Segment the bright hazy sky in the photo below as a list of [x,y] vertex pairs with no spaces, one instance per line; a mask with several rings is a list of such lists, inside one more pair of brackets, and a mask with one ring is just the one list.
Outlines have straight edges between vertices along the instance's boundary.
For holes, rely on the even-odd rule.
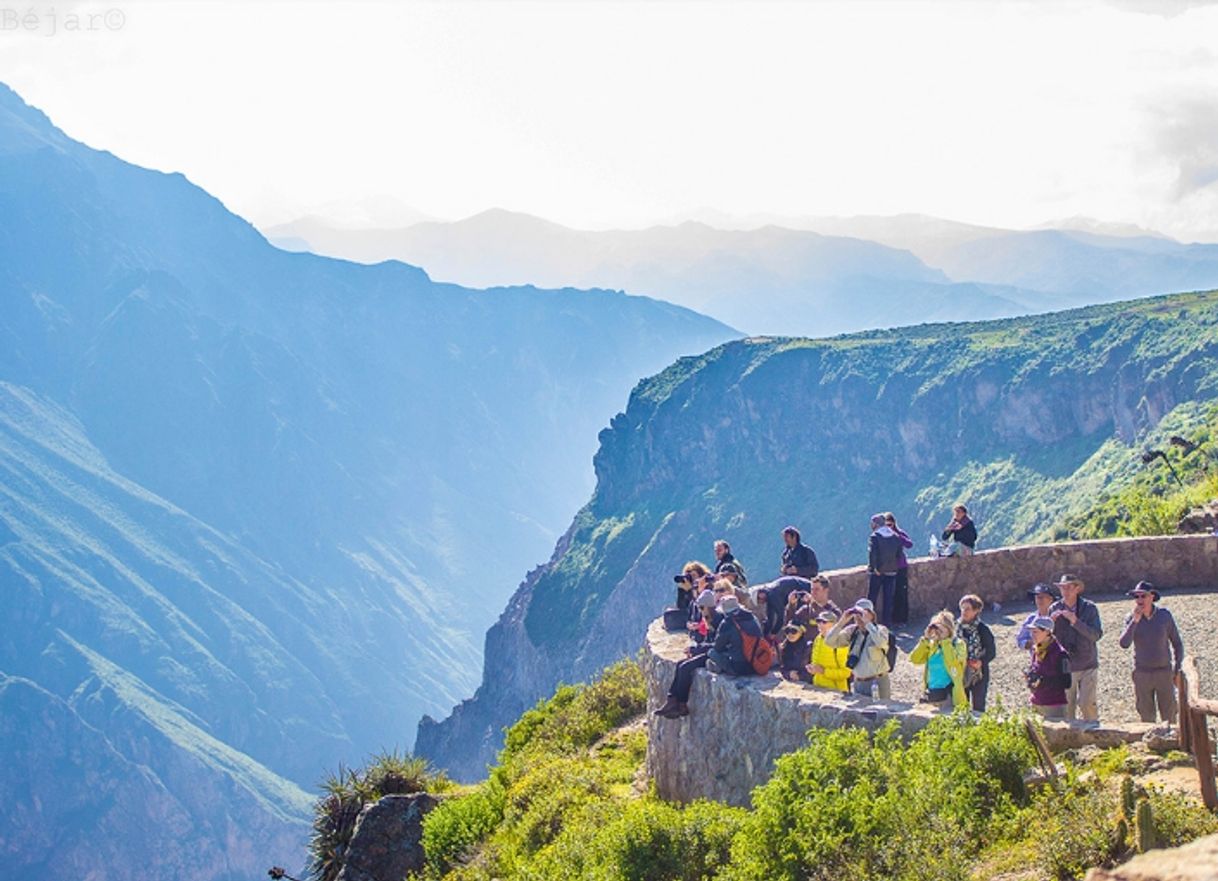
[[[398,205],[453,219],[497,205],[584,227],[635,226],[678,218],[705,207],[739,216],[922,213],[1015,228],[1078,215],[1154,227],[1185,239],[1218,240],[1218,5],[1184,0],[1114,0],[1089,2],[615,3],[142,2],[34,4],[43,16],[36,31],[12,30],[13,14],[24,15],[31,4],[0,1],[0,77],[74,137],[145,166],[180,171],[256,223],[268,224],[320,209],[339,214],[376,202],[386,223]],[[109,14],[96,32],[63,32],[68,10]]]

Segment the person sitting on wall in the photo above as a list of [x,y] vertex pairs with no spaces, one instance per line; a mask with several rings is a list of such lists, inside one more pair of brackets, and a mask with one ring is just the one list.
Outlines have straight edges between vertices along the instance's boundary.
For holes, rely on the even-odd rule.
[[1028,597],[1034,601],[1036,608],[1024,619],[1014,639],[1019,649],[1026,650],[1030,647],[1032,640],[1031,624],[1037,617],[1048,617],[1050,608],[1056,600],[1057,596],[1049,585],[1039,582],[1032,590],[1028,591]]
[[805,579],[810,579],[818,573],[819,569],[816,554],[811,548],[803,543],[798,529],[793,526],[787,526],[783,531],[784,547],[781,560],[780,575],[789,576],[798,576]]
[[830,597],[830,581],[827,575],[819,574],[810,581],[810,597],[807,603],[808,609],[813,618],[818,618],[825,611],[833,612],[834,622],[842,616],[842,610]]
[[933,617],[909,657],[912,663],[924,666],[924,694],[921,701],[943,708],[967,706],[967,698],[964,687],[964,674],[967,658],[967,647],[963,640],[955,636],[955,619],[949,611],[943,610]]
[[942,532],[942,540],[949,543],[943,556],[969,556],[973,554],[978,537],[976,526],[969,516],[966,506],[962,504],[958,504],[953,507],[953,518]]
[[696,639],[687,651],[687,658],[677,663],[673,679],[667,694],[667,701],[653,713],[664,718],[675,719],[689,714],[688,702],[695,672],[707,665],[709,652],[717,640],[723,617],[716,604],[730,597],[735,604],[731,586],[726,580],[719,580],[710,592],[713,596],[705,597],[706,591],[698,597],[697,605],[704,610],[708,633],[701,639]]
[[898,562],[898,570],[894,588],[892,624],[902,626],[908,623],[909,614],[908,595],[908,573],[909,569],[906,551],[913,548],[913,540],[907,533],[898,526],[895,516],[892,512],[884,512],[885,523],[901,540],[902,548]]
[[847,647],[847,665],[853,672],[853,690],[855,694],[887,700],[891,693],[888,658],[887,654],[890,636],[888,630],[877,623],[873,602],[862,597],[837,621],[825,636],[826,643],[833,648]]
[[716,558],[715,575],[731,575],[734,585],[740,587],[747,587],[747,579],[743,565],[733,556],[729,543],[725,540],[719,539],[714,542],[714,553]]
[[717,624],[715,608],[717,601],[716,595],[712,584],[703,589],[691,607],[692,611],[690,622],[687,627],[695,644],[708,646],[713,641],[714,633],[714,628]]
[[968,594],[961,598],[959,604],[960,616],[957,628],[957,636],[964,641],[967,647],[967,661],[964,673],[964,689],[975,712],[985,712],[990,678],[990,664],[996,659],[996,645],[993,632],[981,618],[984,604],[980,597],[974,594]]
[[1067,692],[1071,679],[1069,655],[1054,635],[1055,623],[1051,617],[1037,616],[1031,623],[1031,641],[1029,645],[1030,664],[1025,673],[1025,678],[1030,691],[1030,703],[1033,710],[1046,719],[1064,720],[1066,716]]
[[886,524],[882,513],[877,513],[870,518],[871,531],[868,542],[868,562],[869,584],[868,597],[877,607],[880,624],[891,626],[896,580],[899,569],[899,560],[903,553],[903,545],[899,536]]
[[804,625],[795,622],[785,625],[782,632],[784,637],[779,649],[780,672],[783,678],[790,681],[799,681],[811,683],[813,678],[809,670],[811,658],[812,645]]
[[1134,652],[1133,678],[1136,708],[1143,722],[1156,721],[1156,703],[1159,718],[1170,724],[1174,722],[1177,710],[1174,684],[1183,662],[1183,643],[1171,612],[1157,605],[1161,595],[1149,582],[1141,581],[1127,594],[1134,599],[1134,608],[1126,618],[1124,629],[1119,639],[1120,646],[1126,650],[1132,645]]
[[1078,717],[1090,723],[1098,720],[1097,690],[1098,680],[1098,642],[1103,633],[1099,611],[1096,605],[1082,596],[1085,586],[1083,581],[1075,575],[1061,575],[1057,585],[1062,597],[1051,606],[1049,616],[1055,623],[1054,635],[1070,658],[1071,681],[1067,691],[1066,719],[1073,721]]
[[818,634],[812,644],[811,662],[806,669],[812,676],[812,681],[815,686],[841,692],[848,691],[852,670],[847,666],[848,650],[845,646],[833,648],[826,641],[826,637],[841,615],[833,611],[826,610],[819,613],[816,619]]
[[698,561],[690,561],[685,564],[680,575],[674,576],[674,581],[676,585],[676,607],[682,610],[687,610],[700,589],[699,581],[705,576],[710,574],[710,570],[702,563]]
[[737,676],[754,675],[751,658],[747,657],[744,648],[744,634],[759,639],[764,639],[760,622],[751,612],[741,607],[735,596],[728,594],[721,599],[717,610],[724,617],[717,628],[714,644],[707,654],[708,658],[707,667],[713,672]]

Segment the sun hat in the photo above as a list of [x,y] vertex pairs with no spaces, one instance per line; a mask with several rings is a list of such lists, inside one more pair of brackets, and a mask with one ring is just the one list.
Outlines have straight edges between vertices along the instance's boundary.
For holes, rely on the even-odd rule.
[[1030,622],[1030,627],[1049,631],[1053,631],[1055,624],[1052,618],[1045,616],[1038,616]]

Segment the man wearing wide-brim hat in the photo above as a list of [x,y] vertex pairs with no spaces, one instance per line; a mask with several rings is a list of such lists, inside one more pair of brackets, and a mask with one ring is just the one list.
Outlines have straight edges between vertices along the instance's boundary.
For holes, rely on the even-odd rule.
[[1149,582],[1141,581],[1127,594],[1134,599],[1133,611],[1126,617],[1124,629],[1119,639],[1120,647],[1127,649],[1132,645],[1134,650],[1133,679],[1137,711],[1144,722],[1156,722],[1156,704],[1159,718],[1169,723],[1174,721],[1177,709],[1175,689],[1175,681],[1183,660],[1183,643],[1171,612],[1155,604],[1160,600],[1160,592]]
[[1067,691],[1066,719],[1074,721],[1077,717],[1090,723],[1098,721],[1098,642],[1103,634],[1099,611],[1095,604],[1081,596],[1085,584],[1077,575],[1063,574],[1055,584],[1062,597],[1050,607],[1049,616],[1055,623],[1054,635],[1070,656],[1071,683]]

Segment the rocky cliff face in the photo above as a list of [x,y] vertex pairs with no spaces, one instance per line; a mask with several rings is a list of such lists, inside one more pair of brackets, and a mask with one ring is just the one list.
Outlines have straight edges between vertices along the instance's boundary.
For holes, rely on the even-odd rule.
[[1150,432],[1167,430],[1218,396],[1218,293],[1180,295],[1002,322],[928,326],[822,340],[754,339],[731,343],[676,365],[637,386],[627,409],[600,435],[595,495],[576,518],[550,562],[526,579],[487,638],[483,685],[447,722],[422,724],[416,748],[463,778],[481,774],[497,743],[500,729],[558,682],[586,677],[616,657],[637,651],[648,621],[672,598],[672,575],[687,558],[709,558],[713,538],[727,537],[755,583],[777,576],[781,526],[797,523],[827,569],[864,561],[868,514],[892,509],[922,547],[927,533],[941,528],[957,498],[970,504],[986,547],[1040,536],[1062,517],[1139,466],[1129,446]]

